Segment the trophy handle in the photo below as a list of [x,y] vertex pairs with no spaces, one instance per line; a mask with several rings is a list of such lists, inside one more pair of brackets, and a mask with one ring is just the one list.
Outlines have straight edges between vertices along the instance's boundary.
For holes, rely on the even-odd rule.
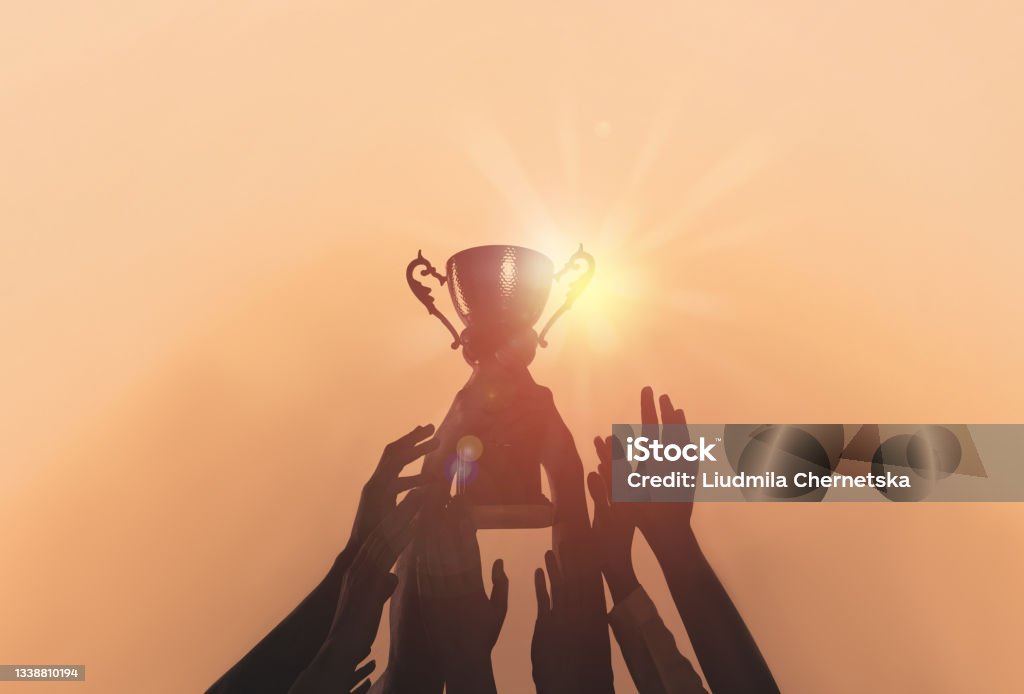
[[553,279],[557,280],[568,271],[574,269],[579,269],[579,262],[585,263],[585,271],[570,284],[567,296],[563,304],[548,320],[539,334],[538,342],[541,347],[547,347],[545,336],[555,321],[564,313],[571,308],[573,304],[583,292],[591,280],[595,270],[595,261],[593,256],[583,250],[584,245],[580,244],[579,248],[562,269],[554,275]]
[[416,258],[409,263],[406,270],[406,279],[411,290],[416,297],[427,309],[430,314],[437,317],[449,331],[454,339],[451,345],[451,349],[457,349],[461,343],[459,334],[451,323],[440,311],[435,305],[434,299],[431,294],[431,289],[414,278],[416,267],[424,268],[419,272],[420,277],[432,276],[439,281],[441,287],[447,283],[447,276],[439,274],[430,262],[424,258],[420,249]]

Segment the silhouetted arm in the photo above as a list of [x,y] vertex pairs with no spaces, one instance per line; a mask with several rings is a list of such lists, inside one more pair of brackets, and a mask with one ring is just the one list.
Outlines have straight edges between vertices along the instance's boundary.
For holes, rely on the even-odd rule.
[[[560,694],[586,691],[581,685],[572,648],[577,639],[576,632],[577,626],[573,621],[568,609],[568,589],[553,551],[548,550],[544,556],[547,573],[541,568],[536,569],[534,578],[537,603],[537,616],[531,646],[532,675],[538,694]],[[547,587],[548,578],[551,585],[550,594]]]
[[370,689],[373,694],[404,694],[409,691],[418,694],[441,694],[444,688],[444,680],[437,651],[426,632],[423,620],[421,601],[415,573],[416,549],[415,544],[406,550],[400,558],[396,570],[399,577],[399,585],[390,602],[389,615],[389,632],[390,640],[387,667]]
[[[632,544],[634,527],[629,504],[612,503],[608,495],[606,480],[598,473],[590,473],[587,478],[587,485],[594,503],[593,533],[596,541],[594,549],[615,604],[608,618],[634,682],[642,694],[689,694],[704,693],[703,684],[690,663],[677,649],[674,638],[662,621],[655,606],[638,582],[632,562]],[[595,441],[602,464],[599,469],[607,473],[610,467],[605,462],[607,449],[602,440]]]
[[389,572],[401,551],[411,542],[417,527],[416,516],[423,505],[424,495],[418,490],[412,492],[385,517],[363,544],[344,578],[331,627],[319,651],[289,689],[289,694],[325,694],[354,689],[364,692],[371,686],[367,676],[375,667],[373,660],[359,668],[360,663],[368,656],[377,633],[384,605],[397,586],[398,577]]
[[575,628],[571,654],[580,690],[592,694],[610,694],[614,692],[611,653],[605,598],[600,569],[595,556],[584,487],[583,466],[571,433],[556,409],[549,390],[543,388],[546,426],[542,452],[542,461],[548,478],[554,506],[554,521],[552,529],[552,545],[563,579],[569,587],[566,609]]
[[[704,555],[690,526],[693,503],[649,502],[621,504],[625,511],[633,516],[636,525],[644,535],[658,560],[709,687],[714,692],[777,692],[778,688],[764,659],[738,611]],[[675,409],[668,395],[662,395],[659,403],[664,431],[660,437],[667,441],[685,445],[689,442],[684,411]],[[641,420],[646,435],[659,438],[658,416],[652,388],[646,386],[641,393]],[[602,442],[596,441],[604,472],[610,471],[612,458],[622,453],[613,449],[613,440]]]
[[661,619],[654,604],[642,587],[638,587],[625,598],[617,601],[609,616],[609,621],[621,649],[628,668],[639,692],[646,694],[707,694],[700,678],[689,661],[678,650],[673,636]]
[[673,598],[710,687],[714,692],[777,692],[778,688],[764,659],[738,611],[704,555],[692,531],[686,530],[678,533],[675,542],[652,548],[660,563]]
[[418,427],[386,446],[372,476],[364,486],[348,543],[325,577],[291,613],[247,654],[207,690],[208,694],[251,694],[287,692],[296,679],[319,653],[334,621],[345,576],[368,538],[387,516],[395,511],[397,494],[421,484],[422,476],[399,477],[405,466],[436,448],[439,442],[428,438],[435,432],[432,424]]
[[451,694],[497,694],[490,657],[507,613],[509,583],[500,559],[495,561],[491,569],[492,589],[490,597],[486,594],[483,582],[479,546],[476,539],[476,530],[466,509],[456,500],[434,518],[421,536],[416,568],[417,581],[425,627],[435,647],[445,680],[445,690]]
[[242,694],[266,692],[286,692],[319,651],[331,627],[337,605],[343,578],[359,548],[351,540],[338,557],[325,577],[299,605],[236,664],[207,690],[207,694]]
[[[414,543],[400,556],[395,572],[399,578],[399,584],[389,604],[389,650],[386,668],[370,689],[372,694],[441,694],[445,687],[438,649],[427,633],[416,573],[417,555],[421,543]],[[457,439],[455,428],[446,417],[433,438],[440,443],[437,448],[425,456],[420,476],[425,480],[423,488],[430,497],[429,506],[446,503],[448,492],[447,464],[449,457],[455,450]],[[453,411],[459,402],[458,396],[452,406]]]

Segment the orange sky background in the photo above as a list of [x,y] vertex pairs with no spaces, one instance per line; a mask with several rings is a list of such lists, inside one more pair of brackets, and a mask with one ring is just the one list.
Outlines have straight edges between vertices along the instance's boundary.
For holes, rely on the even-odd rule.
[[[322,575],[346,539],[359,489],[385,443],[420,422],[439,422],[469,370],[404,284],[403,269],[419,248],[437,264],[464,247],[496,241],[533,246],[561,264],[582,241],[599,264],[592,288],[552,331],[531,371],[549,387],[591,466],[590,437],[638,416],[638,390],[647,382],[685,406],[691,421],[1024,422],[1022,208],[1024,18],[1017,3],[867,3],[839,2],[645,3],[110,2],[85,3],[8,3],[0,12],[0,273],[0,662],[85,662],[88,683],[24,686],[34,692],[181,692],[202,690],[286,613]],[[694,511],[696,531],[786,692],[1011,691],[1019,687],[1024,511],[1018,505],[705,505]],[[530,576],[549,538],[543,531],[483,532],[484,561],[503,555],[512,581],[512,608],[493,658],[501,689],[527,692],[533,608]],[[666,589],[646,546],[636,548],[638,574],[690,654]],[[633,687],[614,645],[620,689]]]

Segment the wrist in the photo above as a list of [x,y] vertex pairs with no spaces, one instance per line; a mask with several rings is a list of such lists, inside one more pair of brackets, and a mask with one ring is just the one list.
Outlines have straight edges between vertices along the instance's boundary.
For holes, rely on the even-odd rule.
[[697,540],[692,528],[688,525],[682,528],[664,528],[657,524],[643,523],[638,526],[652,550],[656,555],[660,553],[667,554],[677,554],[690,551],[698,546]]
[[341,634],[332,633],[328,635],[311,663],[325,672],[341,674],[353,671],[370,653],[370,647],[354,643],[352,639],[347,638]]
[[617,604],[626,598],[640,586],[633,567],[631,565],[605,571],[605,577],[612,597],[613,603]]
[[490,650],[485,648],[473,647],[460,650],[457,657],[446,662],[445,671],[446,690],[455,694],[484,692],[495,692],[495,685]]
[[354,536],[350,537],[342,551],[336,556],[328,573],[329,576],[337,576],[343,574],[352,563],[361,545]]
[[442,649],[445,655],[451,656],[445,659],[451,661],[450,665],[457,669],[475,670],[485,664],[489,670],[491,661],[491,647],[486,636],[478,635],[477,637],[464,639],[460,638],[451,638],[447,644],[451,647]]
[[692,530],[688,528],[671,538],[662,538],[658,541],[648,540],[652,550],[661,567],[666,574],[680,575],[689,573],[696,567],[696,560],[701,554],[700,546]]

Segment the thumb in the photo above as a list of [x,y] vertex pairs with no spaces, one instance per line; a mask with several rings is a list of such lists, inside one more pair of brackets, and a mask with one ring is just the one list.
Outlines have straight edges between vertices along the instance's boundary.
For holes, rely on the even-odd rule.
[[497,623],[497,627],[496,631],[500,631],[507,613],[508,603],[509,581],[507,576],[504,571],[503,563],[503,559],[497,559],[492,566],[492,583],[493,585],[490,600],[491,605],[496,617]]

